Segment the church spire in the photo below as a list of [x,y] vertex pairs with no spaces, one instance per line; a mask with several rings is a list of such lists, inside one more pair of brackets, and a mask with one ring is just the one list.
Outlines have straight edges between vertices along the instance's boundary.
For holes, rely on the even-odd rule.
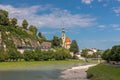
[[62,29],[62,33],[65,33],[65,31],[63,27]]
[[65,32],[64,28],[62,28],[62,47],[66,46],[65,45],[65,38],[66,40]]
[[62,33],[65,33],[64,27],[64,23],[63,21],[62,28]]

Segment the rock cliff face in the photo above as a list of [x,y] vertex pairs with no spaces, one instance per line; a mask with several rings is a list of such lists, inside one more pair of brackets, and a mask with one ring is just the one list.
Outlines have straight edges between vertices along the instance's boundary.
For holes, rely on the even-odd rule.
[[5,52],[5,50],[9,50],[9,48],[12,48],[10,47],[17,49],[19,48],[17,47],[30,47],[35,48],[40,46],[40,44],[36,35],[33,35],[32,32],[31,32],[28,30],[24,30],[20,28],[12,28],[8,27],[6,28],[0,27],[0,48],[4,50]]
[[27,46],[34,47],[35,48],[40,46],[40,45],[39,41],[34,39],[28,38],[23,38],[25,39],[17,37],[12,37],[12,40],[15,46],[18,47]]

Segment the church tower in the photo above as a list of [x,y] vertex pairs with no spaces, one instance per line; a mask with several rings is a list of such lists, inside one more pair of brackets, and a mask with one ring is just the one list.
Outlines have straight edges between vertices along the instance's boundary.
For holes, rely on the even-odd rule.
[[66,46],[65,45],[65,41],[66,37],[64,28],[62,28],[62,47]]
[[66,37],[64,28],[62,28],[62,47],[68,49],[70,48],[71,42],[70,38]]

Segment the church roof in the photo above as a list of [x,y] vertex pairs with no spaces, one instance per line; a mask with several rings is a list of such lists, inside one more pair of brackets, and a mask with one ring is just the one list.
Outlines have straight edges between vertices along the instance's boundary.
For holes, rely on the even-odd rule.
[[70,38],[66,38],[65,41],[66,42],[71,42]]

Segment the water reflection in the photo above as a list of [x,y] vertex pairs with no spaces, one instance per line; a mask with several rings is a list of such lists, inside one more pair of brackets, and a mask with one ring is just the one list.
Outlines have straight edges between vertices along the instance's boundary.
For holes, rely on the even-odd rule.
[[60,77],[60,72],[65,69],[70,68],[74,66],[82,65],[86,65],[85,64],[81,64],[75,63],[77,64],[59,64],[55,65],[57,64],[43,65],[30,66],[24,67],[17,67],[13,68],[12,66],[12,68],[4,69],[0,70],[0,80],[60,80],[59,75]]
[[1,71],[0,74],[0,80],[57,80],[60,78],[58,77],[60,74],[60,72],[56,71],[52,71],[48,70],[50,71]]

